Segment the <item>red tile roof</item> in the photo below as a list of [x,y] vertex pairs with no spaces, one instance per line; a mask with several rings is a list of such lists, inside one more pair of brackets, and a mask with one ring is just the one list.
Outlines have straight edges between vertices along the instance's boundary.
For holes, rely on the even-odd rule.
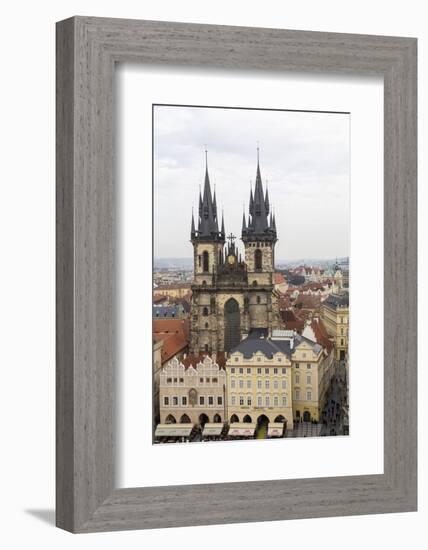
[[167,300],[168,298],[165,296],[161,294],[157,294],[159,295],[154,295],[153,300],[153,302],[154,304],[161,303]]
[[333,347],[333,343],[330,338],[323,322],[320,318],[312,319],[311,326],[315,335],[317,342],[325,348],[330,352]]
[[274,284],[278,285],[281,284],[286,283],[286,281],[284,277],[281,273],[274,273]]
[[189,321],[186,319],[155,319],[153,322],[153,339],[156,341],[163,341],[161,353],[161,359],[163,363],[169,360],[180,352],[184,351],[187,347],[189,342]]
[[179,333],[183,335],[185,339],[188,339],[190,330],[189,323],[189,319],[153,319],[153,334],[166,334]]
[[162,364],[168,361],[180,352],[184,351],[188,345],[188,341],[184,338],[182,334],[169,334],[167,335],[155,334],[153,338],[157,341],[162,341],[161,358]]
[[[203,361],[207,354],[198,354],[192,355],[188,354],[182,361],[182,362],[187,369],[190,366],[196,367],[198,363]],[[209,356],[213,359],[213,361],[219,365],[219,367],[224,368],[227,358],[224,352],[218,352],[217,354]]]
[[289,309],[281,311],[282,320],[283,319],[286,330],[296,330],[300,335],[304,327],[304,321],[296,316],[292,309]]
[[300,293],[298,297],[297,297],[294,305],[301,308],[308,309],[315,309],[319,308],[320,304],[320,297],[315,295],[301,294]]

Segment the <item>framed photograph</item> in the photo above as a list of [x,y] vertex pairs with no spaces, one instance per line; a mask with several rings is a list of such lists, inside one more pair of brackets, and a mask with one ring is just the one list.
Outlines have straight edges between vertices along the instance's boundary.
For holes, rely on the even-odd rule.
[[73,533],[409,511],[417,508],[416,235],[416,39],[81,17],[57,23],[57,525]]

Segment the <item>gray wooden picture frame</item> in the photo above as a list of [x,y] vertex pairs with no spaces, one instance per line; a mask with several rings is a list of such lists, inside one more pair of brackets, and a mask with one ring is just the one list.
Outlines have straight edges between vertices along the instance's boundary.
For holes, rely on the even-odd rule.
[[[417,509],[417,286],[417,202],[417,41],[411,38],[343,34],[82,17],[75,17],[57,23],[57,367],[56,525],[71,532],[84,532],[278,520],[300,518],[413,511]],[[335,72],[341,74],[382,75],[384,84],[384,473],[378,475],[118,489],[114,485],[115,451],[114,415],[115,375],[115,218],[114,145],[114,71],[116,62],[202,66],[253,71]]]

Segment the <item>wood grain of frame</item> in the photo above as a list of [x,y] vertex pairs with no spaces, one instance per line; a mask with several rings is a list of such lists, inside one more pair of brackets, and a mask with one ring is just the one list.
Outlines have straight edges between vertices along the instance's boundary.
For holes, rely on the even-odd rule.
[[[82,17],[76,17],[57,23],[57,390],[56,502],[58,527],[74,532],[83,532],[277,520],[331,516],[413,511],[417,509],[417,340],[417,297],[416,282],[417,262],[416,217],[417,171],[416,39],[410,38],[328,33]],[[277,73],[292,71],[384,76],[384,473],[376,475],[120,489],[114,487],[115,453],[115,211],[114,152],[114,71],[117,62],[218,68]]]

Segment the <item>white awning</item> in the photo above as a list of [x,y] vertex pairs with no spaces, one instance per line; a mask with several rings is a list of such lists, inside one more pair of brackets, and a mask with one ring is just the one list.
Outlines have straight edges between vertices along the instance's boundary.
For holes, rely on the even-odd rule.
[[220,435],[223,429],[223,423],[205,423],[202,435],[205,436],[216,436]]
[[253,437],[255,432],[256,427],[256,423],[231,423],[229,429],[228,436],[237,437]]
[[155,433],[155,437],[188,437],[193,429],[193,424],[159,424],[156,428]]
[[277,423],[269,423],[268,426],[268,437],[280,437],[283,435],[284,429],[284,423],[280,422],[275,422]]

